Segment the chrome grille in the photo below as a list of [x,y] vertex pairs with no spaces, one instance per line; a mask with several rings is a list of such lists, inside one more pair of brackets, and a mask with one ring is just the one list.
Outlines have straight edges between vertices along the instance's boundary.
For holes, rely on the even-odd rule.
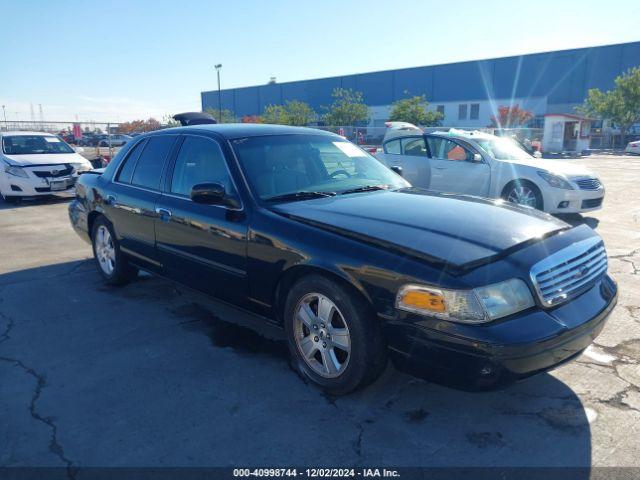
[[45,170],[33,170],[33,174],[41,178],[54,178],[71,175],[73,173],[73,169],[70,165],[64,164],[49,167]]
[[580,189],[585,190],[596,190],[600,188],[601,188],[602,184],[601,183],[598,179],[594,178],[587,178],[589,179],[584,179],[576,180],[576,182]]
[[600,237],[592,237],[576,243],[551,255],[533,266],[530,273],[531,279],[541,302],[547,306],[553,306],[564,302],[580,294],[592,286],[607,270],[608,265],[606,251]]

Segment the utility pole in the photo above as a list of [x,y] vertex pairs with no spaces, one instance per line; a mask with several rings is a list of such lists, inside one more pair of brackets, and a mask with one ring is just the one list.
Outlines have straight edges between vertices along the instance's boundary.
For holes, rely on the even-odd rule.
[[222,69],[222,64],[216,64],[215,67],[217,73],[218,93],[219,115],[218,122],[222,124],[222,113],[221,94],[220,73],[221,67]]
[[8,126],[6,116],[6,107],[4,104],[2,105],[4,120],[5,126],[5,130],[8,130]]

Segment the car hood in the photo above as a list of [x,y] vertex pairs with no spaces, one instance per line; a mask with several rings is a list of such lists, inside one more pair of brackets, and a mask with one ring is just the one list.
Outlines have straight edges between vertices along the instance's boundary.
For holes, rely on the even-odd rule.
[[526,166],[550,172],[550,173],[567,177],[596,177],[593,172],[582,165],[565,160],[541,159],[536,159],[532,158],[531,160],[524,160],[510,161],[509,163]]
[[494,201],[475,197],[433,193],[422,189],[409,188],[395,191],[378,191],[279,204],[272,207],[275,212],[320,228],[353,237],[359,240],[399,251],[403,254],[423,258],[457,268],[485,263],[494,257],[506,254],[520,245],[528,244],[552,233],[569,228],[568,224],[536,210],[505,203],[500,200]]
[[70,153],[68,154],[39,154],[17,155],[8,155],[4,154],[3,156],[5,160],[12,165],[17,166],[49,165],[53,165],[69,163],[83,163],[89,161],[77,153]]

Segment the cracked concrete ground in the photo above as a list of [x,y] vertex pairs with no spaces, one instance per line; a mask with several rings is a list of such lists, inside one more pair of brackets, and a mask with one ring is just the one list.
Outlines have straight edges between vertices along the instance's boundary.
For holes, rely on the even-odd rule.
[[637,466],[640,462],[640,201],[640,158],[607,156],[581,160],[600,174],[608,190],[603,209],[587,216],[567,218],[572,223],[586,222],[603,236],[610,256],[610,270],[621,286],[619,304],[601,335],[582,357],[567,365],[495,393],[466,393],[418,380],[388,368],[381,379],[365,390],[343,398],[332,398],[306,384],[289,369],[283,344],[216,319],[206,301],[163,280],[145,277],[122,289],[103,286],[90,260],[90,248],[71,231],[66,216],[66,202],[42,201],[17,207],[0,204],[0,407],[0,466],[61,466],[73,477],[79,466],[180,466],[383,465],[406,466]]

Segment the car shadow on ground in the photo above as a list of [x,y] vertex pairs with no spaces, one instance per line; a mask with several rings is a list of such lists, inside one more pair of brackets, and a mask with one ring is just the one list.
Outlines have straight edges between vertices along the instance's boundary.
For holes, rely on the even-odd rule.
[[556,214],[555,216],[565,222],[568,223],[574,227],[584,224],[594,229],[598,228],[599,223],[599,219],[592,217],[586,217],[580,214]]
[[[73,465],[161,465],[165,466],[260,465],[366,466],[371,465],[454,467],[580,467],[571,478],[589,478],[591,459],[590,413],[570,387],[550,374],[542,374],[499,391],[471,393],[409,377],[389,366],[379,380],[358,392],[339,398],[324,393],[291,370],[287,349],[280,339],[228,322],[234,318],[222,318],[206,298],[148,274],[121,288],[104,286],[91,261],[57,264],[0,275],[0,384],[9,385],[12,394],[0,397],[0,408],[11,420],[6,426],[6,438],[17,438],[33,424],[28,405],[41,418],[52,419],[57,440]],[[32,461],[38,438],[32,442],[11,447],[13,461],[25,463]],[[34,395],[31,375],[43,379]],[[91,438],[100,438],[100,448],[93,448]],[[317,444],[329,449],[319,455]],[[33,373],[21,371],[27,365]]]
[[0,210],[6,210],[34,206],[38,206],[63,203],[71,201],[74,197],[74,196],[70,194],[56,196],[56,195],[47,196],[31,197],[17,200],[16,202],[8,202],[0,197]]

